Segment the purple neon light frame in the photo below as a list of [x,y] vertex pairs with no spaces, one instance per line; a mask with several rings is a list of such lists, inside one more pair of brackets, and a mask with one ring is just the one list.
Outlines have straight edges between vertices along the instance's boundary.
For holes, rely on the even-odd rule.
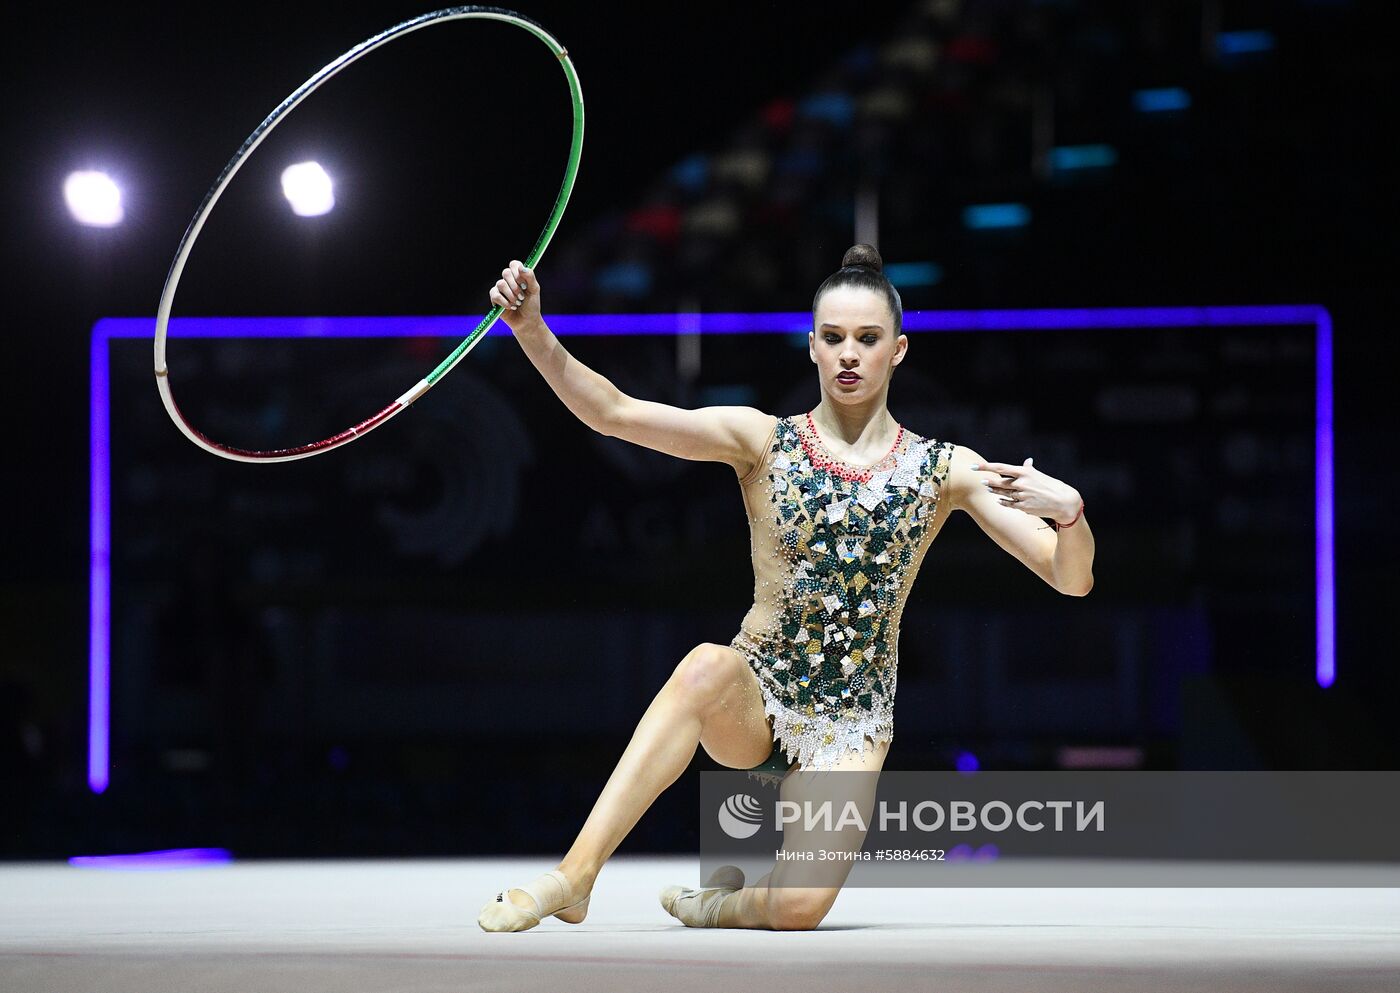
[[[905,331],[981,331],[1309,325],[1315,328],[1315,446],[1316,681],[1326,689],[1335,680],[1335,582],[1334,567],[1332,318],[1327,309],[1317,305],[1268,305],[1262,306],[954,311],[911,311],[904,314]],[[101,793],[109,784],[110,678],[110,373],[108,360],[110,339],[153,338],[155,322],[153,318],[100,318],[93,327],[91,341],[90,433],[91,479],[90,665],[88,779],[91,791]],[[458,336],[473,318],[450,316],[415,317],[299,317],[173,318],[170,328],[186,337],[223,338],[250,337],[325,338]],[[549,324],[557,335],[789,333],[810,331],[810,312],[551,315]],[[510,331],[498,322],[486,333],[505,336]]]

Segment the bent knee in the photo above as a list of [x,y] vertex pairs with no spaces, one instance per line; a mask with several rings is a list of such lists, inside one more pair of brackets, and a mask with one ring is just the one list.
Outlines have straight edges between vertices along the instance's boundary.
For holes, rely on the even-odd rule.
[[769,921],[774,930],[808,930],[815,929],[825,917],[834,901],[825,897],[800,895],[784,895],[781,889],[775,888],[769,890],[768,911]]
[[742,675],[745,665],[733,649],[713,643],[701,643],[689,652],[677,666],[673,677],[679,689],[688,696],[703,700],[712,700],[724,695]]

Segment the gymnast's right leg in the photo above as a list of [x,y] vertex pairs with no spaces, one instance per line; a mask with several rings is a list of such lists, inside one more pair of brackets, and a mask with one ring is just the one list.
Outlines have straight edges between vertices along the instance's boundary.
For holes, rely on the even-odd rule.
[[487,931],[527,930],[551,913],[570,923],[580,923],[587,914],[586,900],[603,865],[659,795],[686,771],[700,743],[715,761],[732,768],[753,768],[769,756],[773,743],[756,676],[741,655],[729,646],[702,642],[683,658],[647,709],[571,848],[555,870],[567,883],[550,873],[529,885],[534,896],[521,889],[510,889],[484,908],[478,922]]

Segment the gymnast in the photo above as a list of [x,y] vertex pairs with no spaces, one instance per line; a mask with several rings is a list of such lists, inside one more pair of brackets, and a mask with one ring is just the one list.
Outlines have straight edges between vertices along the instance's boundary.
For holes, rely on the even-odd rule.
[[[572,846],[555,869],[518,888],[502,891],[482,909],[477,923],[486,931],[525,931],[551,915],[567,923],[582,923],[599,870],[657,797],[684,773],[699,745],[721,766],[774,776],[786,791],[800,771],[863,770],[879,775],[892,740],[899,622],[911,585],[933,540],[954,509],[964,510],[997,543],[1061,593],[1081,597],[1091,590],[1094,545],[1078,490],[1033,466],[988,462],[973,449],[917,433],[896,422],[885,406],[894,371],[907,355],[900,300],[873,245],[855,245],[814,293],[808,354],[818,373],[819,401],[808,413],[777,416],[746,406],[715,406],[689,410],[628,396],[569,354],[542,319],[539,275],[516,259],[488,293],[524,351],[568,409],[593,430],[685,459],[725,462],[734,469],[748,517],[755,582],[753,603],[729,644],[701,643],[685,654],[646,710]],[[853,862],[846,861],[823,886],[781,885],[782,865],[749,887],[734,865],[717,870],[700,889],[669,885],[659,894],[663,909],[687,926],[795,930],[815,928],[829,911]],[[843,845],[858,851],[864,834],[847,829]],[[802,844],[801,832],[785,827],[784,848]]]

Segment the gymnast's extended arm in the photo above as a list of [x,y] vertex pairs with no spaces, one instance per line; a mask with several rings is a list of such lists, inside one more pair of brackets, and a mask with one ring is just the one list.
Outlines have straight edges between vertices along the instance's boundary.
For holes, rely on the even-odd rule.
[[745,406],[714,406],[691,410],[628,396],[607,379],[573,357],[544,322],[540,308],[540,289],[537,274],[515,259],[489,293],[492,305],[506,308],[501,315],[530,359],[562,401],[582,422],[599,433],[690,460],[725,462],[742,478],[751,470],[774,423],[773,416]]

